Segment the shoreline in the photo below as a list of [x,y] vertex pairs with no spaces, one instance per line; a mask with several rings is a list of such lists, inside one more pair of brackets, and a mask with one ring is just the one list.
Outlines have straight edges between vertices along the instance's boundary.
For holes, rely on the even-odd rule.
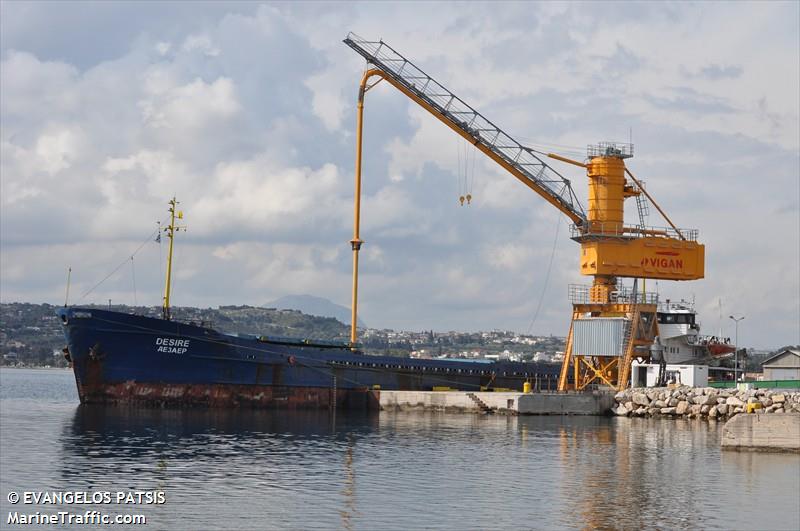
[[63,367],[41,366],[0,366],[0,369],[6,369],[29,370],[63,370],[70,371],[73,370],[69,367]]
[[617,416],[642,417],[682,418],[694,418],[706,420],[723,420],[730,419],[741,413],[781,414],[790,413],[800,413],[800,391],[789,389],[751,389],[741,390],[726,388],[696,388],[685,386],[671,388],[633,388],[617,393],[614,397],[615,404],[609,412]]

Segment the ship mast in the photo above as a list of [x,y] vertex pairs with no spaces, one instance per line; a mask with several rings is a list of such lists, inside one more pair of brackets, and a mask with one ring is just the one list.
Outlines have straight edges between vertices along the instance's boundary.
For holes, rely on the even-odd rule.
[[[186,230],[186,226],[176,226],[175,223],[177,202],[174,196],[169,202],[170,224],[164,229],[169,239],[169,245],[167,261],[165,287],[163,300],[162,315],[164,319],[168,320],[171,318],[170,311],[171,274],[172,266],[173,253],[174,233],[182,229]],[[177,211],[177,219],[183,219],[183,211]]]

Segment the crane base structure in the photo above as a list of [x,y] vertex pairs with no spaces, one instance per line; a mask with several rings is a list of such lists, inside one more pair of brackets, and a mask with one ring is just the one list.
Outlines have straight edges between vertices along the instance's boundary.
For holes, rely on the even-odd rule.
[[573,304],[573,311],[558,386],[558,390],[585,390],[590,387],[607,386],[617,390],[623,390],[628,386],[631,364],[634,359],[650,360],[650,349],[658,335],[657,304],[627,303],[589,303],[585,304]]

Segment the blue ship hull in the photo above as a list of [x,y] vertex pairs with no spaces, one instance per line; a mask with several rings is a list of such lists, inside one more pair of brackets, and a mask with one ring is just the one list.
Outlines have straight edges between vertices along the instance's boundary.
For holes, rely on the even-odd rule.
[[91,308],[63,308],[56,311],[62,323],[81,403],[133,403],[157,406],[347,408],[376,408],[380,390],[431,390],[437,386],[476,392],[483,388],[506,388],[522,390],[523,382],[530,381],[540,389],[556,389],[560,366],[549,364],[502,362],[487,363],[453,360],[428,360],[366,355],[341,343],[225,334],[203,326]]

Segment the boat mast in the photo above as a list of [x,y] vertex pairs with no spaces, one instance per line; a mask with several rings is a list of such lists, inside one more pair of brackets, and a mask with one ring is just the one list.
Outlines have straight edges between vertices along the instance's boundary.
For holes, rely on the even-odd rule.
[[[174,233],[182,229],[186,231],[186,226],[175,226],[176,210],[177,202],[175,196],[169,201],[170,223],[164,230],[169,238],[169,245],[167,261],[165,287],[163,300],[162,315],[164,319],[168,320],[171,318],[170,311],[171,274],[172,267],[173,251]],[[183,216],[182,211],[177,211],[177,218],[182,220]]]

